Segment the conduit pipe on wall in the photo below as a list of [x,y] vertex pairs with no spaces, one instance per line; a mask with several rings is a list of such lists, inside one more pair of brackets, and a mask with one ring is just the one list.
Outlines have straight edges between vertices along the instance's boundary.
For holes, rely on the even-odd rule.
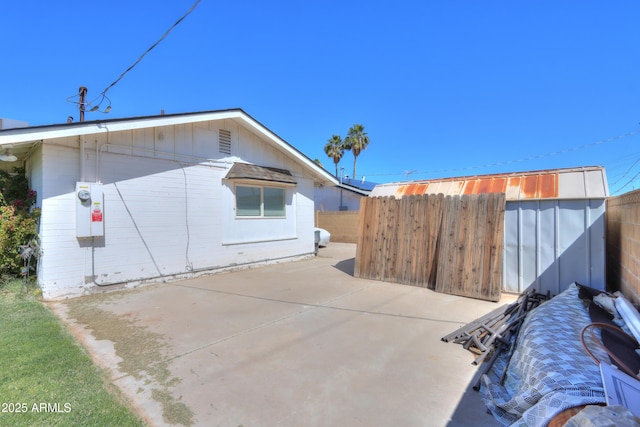
[[157,160],[179,161],[175,158],[189,159],[191,163],[195,165],[202,165],[202,162],[208,162],[210,167],[215,167],[225,169],[227,165],[235,163],[231,161],[218,160],[194,156],[185,155],[161,151],[153,149],[146,149],[128,146],[117,145],[117,144],[106,143],[101,145],[97,148],[96,161],[97,164],[96,169],[96,182],[100,182],[100,177],[101,155],[105,149],[110,147],[127,150],[131,150],[131,156],[142,157],[146,156],[136,156],[133,151],[165,155],[175,157],[173,158],[162,158]]
[[85,180],[85,147],[86,141],[85,141],[79,136],[78,135],[78,140],[80,151],[80,182],[84,182]]

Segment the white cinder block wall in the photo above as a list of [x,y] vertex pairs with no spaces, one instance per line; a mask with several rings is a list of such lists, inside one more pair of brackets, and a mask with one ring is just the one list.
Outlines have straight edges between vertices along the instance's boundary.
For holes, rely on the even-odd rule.
[[[40,227],[42,253],[39,266],[39,280],[45,299],[56,299],[90,293],[98,287],[126,282],[136,284],[145,281],[161,281],[220,269],[310,256],[314,250],[314,224],[313,179],[304,176],[304,169],[292,158],[266,144],[257,136],[229,119],[202,123],[141,129],[46,141],[31,158],[30,164],[34,167],[41,163],[41,177],[36,173],[31,177],[43,211]],[[286,189],[286,218],[268,219],[235,219],[234,182],[223,179],[235,160],[290,170],[296,178],[297,185]],[[76,238],[75,183],[83,180],[89,182],[101,181],[104,193],[104,237]],[[232,131],[232,156],[218,153],[217,131],[221,128]],[[81,162],[80,144],[84,144],[84,158]],[[202,159],[215,159],[211,163]]]

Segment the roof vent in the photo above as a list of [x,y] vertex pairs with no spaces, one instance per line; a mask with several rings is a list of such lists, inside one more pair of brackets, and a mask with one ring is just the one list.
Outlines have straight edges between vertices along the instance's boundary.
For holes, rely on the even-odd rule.
[[231,132],[223,129],[219,129],[219,152],[227,155],[231,155]]

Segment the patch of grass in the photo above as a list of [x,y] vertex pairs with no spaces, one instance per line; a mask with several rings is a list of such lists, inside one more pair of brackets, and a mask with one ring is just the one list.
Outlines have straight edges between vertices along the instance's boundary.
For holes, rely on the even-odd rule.
[[[151,398],[161,404],[164,422],[174,425],[191,426],[194,422],[194,414],[185,404],[174,398],[168,389],[180,383],[180,378],[171,377],[167,361],[162,352],[167,345],[163,336],[152,332],[144,327],[137,325],[135,321],[118,316],[101,308],[101,304],[109,301],[115,294],[92,296],[90,304],[87,300],[78,299],[67,302],[70,316],[90,330],[95,339],[112,341],[117,355],[122,359],[118,366],[119,370],[128,374],[139,380],[143,380],[145,385],[151,389]],[[143,388],[138,388],[137,393],[143,392]]]
[[0,283],[0,426],[144,426],[143,421],[133,412],[117,389],[108,382],[103,372],[93,364],[89,356],[64,329],[59,321],[38,299],[37,291],[24,292],[21,280]]
[[165,422],[174,425],[181,425],[190,426],[193,422],[193,412],[185,405],[177,400],[166,390],[152,389],[152,398],[162,404],[163,410],[163,418]]

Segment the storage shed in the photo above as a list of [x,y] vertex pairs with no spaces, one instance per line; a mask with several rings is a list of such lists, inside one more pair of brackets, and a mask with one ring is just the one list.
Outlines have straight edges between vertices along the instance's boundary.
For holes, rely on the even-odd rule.
[[503,291],[520,293],[531,289],[556,294],[567,288],[571,283],[576,282],[599,289],[605,289],[605,202],[608,195],[608,187],[604,168],[597,166],[449,178],[376,185],[370,197],[389,196],[399,198],[410,195],[434,194],[455,195],[468,195],[490,193],[506,193],[506,207],[504,219],[503,278]]

